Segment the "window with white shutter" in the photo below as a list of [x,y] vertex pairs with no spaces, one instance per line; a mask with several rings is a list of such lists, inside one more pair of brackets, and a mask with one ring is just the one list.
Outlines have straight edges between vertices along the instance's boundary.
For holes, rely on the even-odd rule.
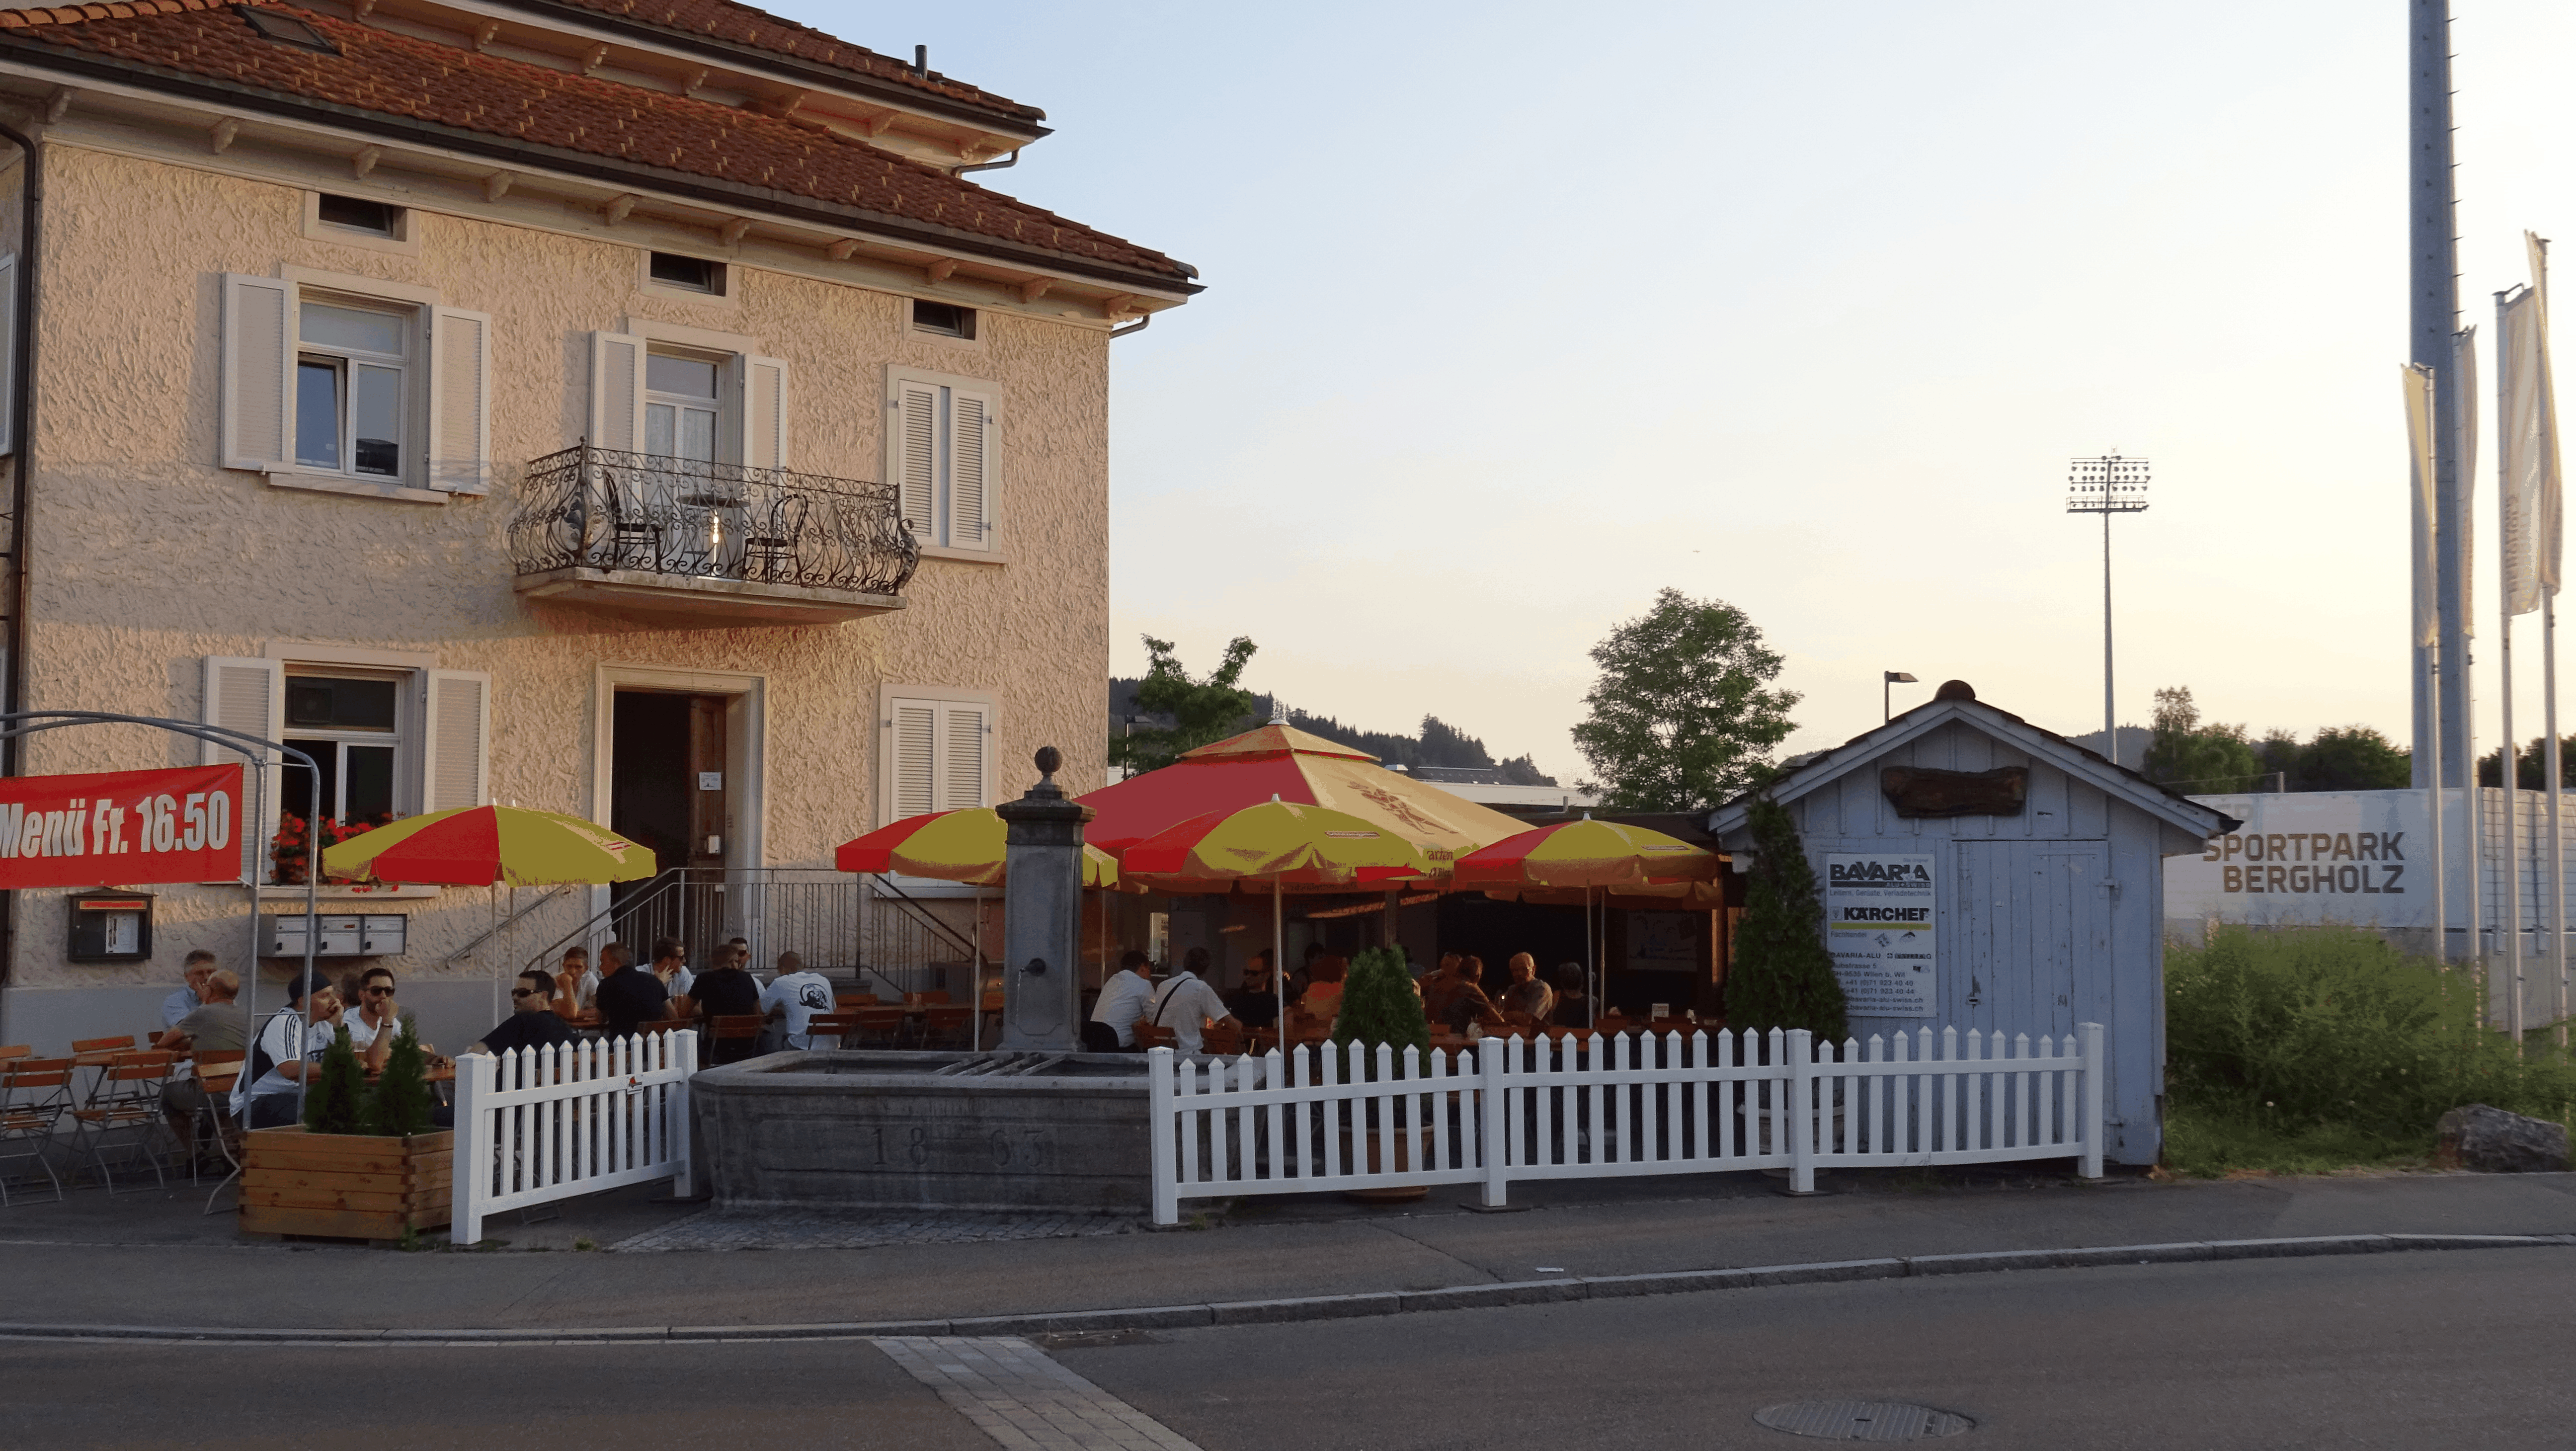
[[638,336],[603,331],[592,333],[591,391],[588,438],[595,447],[620,452],[642,452],[645,340]]
[[[284,669],[279,661],[242,657],[205,657],[202,663],[201,722],[263,740],[277,741],[283,716]],[[261,881],[269,878],[266,848],[280,821],[282,777],[279,753],[231,749],[209,741],[200,741],[200,764],[257,763],[264,761],[268,767],[258,823],[243,832],[243,872],[259,871]]]
[[972,808],[987,804],[988,759],[993,707],[986,699],[942,699],[927,692],[888,692],[884,717],[885,821],[932,812]]
[[490,489],[490,364],[491,318],[485,314],[443,307],[434,310],[429,395],[431,425],[429,487],[459,493],[483,494]]
[[488,798],[488,761],[491,713],[491,676],[483,672],[432,670],[425,673],[423,694],[422,757],[422,810],[433,811],[486,804]]
[[764,469],[791,467],[788,443],[788,364],[780,359],[752,356],[742,359],[745,384],[743,462],[746,467]]
[[925,545],[970,551],[991,551],[997,547],[996,446],[1000,411],[997,391],[988,384],[942,375],[892,370],[888,374],[886,471],[897,486],[903,515],[917,540]]
[[292,388],[297,283],[281,279],[228,274],[224,279],[223,339],[220,414],[221,448],[223,467],[266,472],[288,468],[293,433]]

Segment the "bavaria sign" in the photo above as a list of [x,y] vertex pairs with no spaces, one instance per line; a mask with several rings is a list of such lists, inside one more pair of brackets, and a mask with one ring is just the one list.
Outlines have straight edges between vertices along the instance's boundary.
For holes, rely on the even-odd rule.
[[240,881],[243,868],[242,834],[250,828],[243,803],[244,768],[237,764],[176,769],[0,778],[0,889]]

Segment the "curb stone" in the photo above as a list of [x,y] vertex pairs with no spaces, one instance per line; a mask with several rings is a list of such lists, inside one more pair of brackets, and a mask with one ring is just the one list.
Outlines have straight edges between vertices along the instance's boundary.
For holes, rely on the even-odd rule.
[[0,1322],[0,1340],[467,1345],[665,1341],[760,1341],[954,1335],[1013,1336],[1089,1331],[1166,1329],[1301,1322],[1737,1289],[2031,1270],[2432,1251],[2576,1246],[2576,1235],[2395,1234],[2276,1238],[1967,1253],[1466,1285],[1419,1291],[1392,1291],[1189,1305],[1035,1313],[955,1319],[733,1326],[455,1329],[181,1327]]

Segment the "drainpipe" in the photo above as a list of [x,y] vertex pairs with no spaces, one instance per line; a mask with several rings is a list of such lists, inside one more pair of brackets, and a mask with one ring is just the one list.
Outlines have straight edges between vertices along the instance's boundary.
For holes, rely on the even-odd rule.
[[1008,157],[1000,161],[959,166],[952,170],[952,175],[961,176],[970,173],[1010,168],[1016,165],[1020,156],[1020,150],[1016,147]]
[[[12,354],[12,396],[0,403],[9,410],[13,455],[5,586],[0,586],[0,606],[8,612],[0,647],[6,651],[5,681],[0,681],[0,700],[11,713],[27,709],[26,620],[29,593],[28,578],[29,501],[34,415],[36,277],[41,231],[42,192],[39,151],[33,139],[15,128],[0,123],[0,138],[19,147],[23,160],[20,249],[15,269],[15,333],[6,342]],[[13,980],[19,921],[20,892],[0,890],[0,988]],[[0,744],[0,775],[15,777],[23,772],[23,737],[12,735]],[[8,1041],[4,994],[0,994],[0,1042]]]

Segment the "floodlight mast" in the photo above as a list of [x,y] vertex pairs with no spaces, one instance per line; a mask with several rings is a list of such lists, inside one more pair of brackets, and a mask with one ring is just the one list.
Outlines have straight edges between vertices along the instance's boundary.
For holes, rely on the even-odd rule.
[[2115,452],[2101,457],[2072,460],[2067,487],[2066,512],[2074,514],[2100,514],[2103,523],[2105,755],[2115,765],[2120,765],[2114,690],[2111,550],[2110,519],[2115,514],[2143,512],[2148,508],[2149,461],[2124,458]]

